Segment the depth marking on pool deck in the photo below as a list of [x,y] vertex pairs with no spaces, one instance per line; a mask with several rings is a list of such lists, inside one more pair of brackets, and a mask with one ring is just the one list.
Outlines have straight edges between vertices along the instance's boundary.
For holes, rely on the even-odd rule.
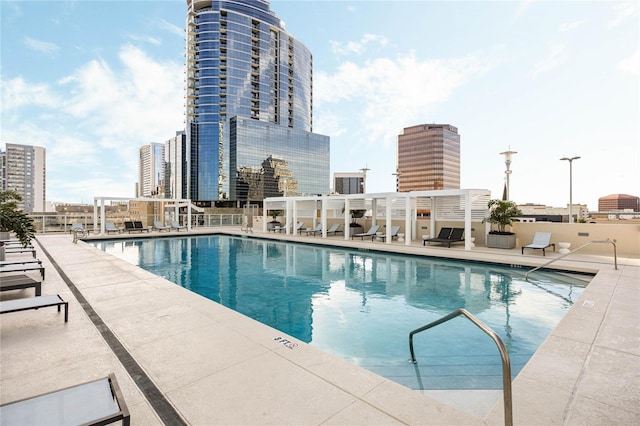
[[281,337],[275,337],[273,340],[277,342],[290,349],[294,349],[298,347],[299,345],[296,343]]
[[162,421],[168,425],[182,425],[187,426],[188,424],[178,413],[172,405],[155,385],[133,357],[101,318],[82,294],[44,247],[40,243],[40,247],[68,287],[87,315],[100,333],[103,338],[152,407]]

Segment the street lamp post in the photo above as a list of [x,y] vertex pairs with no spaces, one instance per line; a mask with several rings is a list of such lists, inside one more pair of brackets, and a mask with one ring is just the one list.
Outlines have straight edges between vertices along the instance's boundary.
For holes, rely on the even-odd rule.
[[399,190],[399,179],[402,173],[397,169],[396,170],[394,173],[391,174],[394,175],[396,178],[396,192],[400,191]]
[[362,173],[363,178],[362,185],[362,193],[366,193],[366,179],[367,171],[369,171],[370,170],[366,164],[365,167],[360,169],[360,170]]
[[506,201],[510,200],[509,196],[510,184],[509,179],[510,175],[512,172],[510,169],[511,159],[512,161],[512,155],[518,153],[515,151],[511,151],[509,146],[509,150],[500,153],[500,154],[505,156],[505,161],[506,169],[505,173],[506,177]]
[[561,158],[560,160],[569,161],[570,169],[569,190],[569,197],[570,195],[569,204],[569,223],[573,223],[572,206],[573,205],[572,200],[572,164],[573,160],[576,160],[582,158],[578,156],[575,156],[570,158],[566,157]]

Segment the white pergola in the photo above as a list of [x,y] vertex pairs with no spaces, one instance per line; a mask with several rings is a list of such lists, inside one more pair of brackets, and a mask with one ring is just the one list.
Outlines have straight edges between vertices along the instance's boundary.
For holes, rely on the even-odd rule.
[[98,221],[98,203],[100,206],[100,235],[105,235],[105,202],[121,201],[132,202],[130,201],[149,202],[158,202],[173,203],[171,204],[164,207],[169,207],[173,208],[177,214],[177,208],[186,205],[188,213],[187,216],[187,231],[191,230],[191,199],[176,199],[154,198],[148,198],[140,197],[136,198],[120,197],[94,197],[94,232],[96,232],[95,225]]
[[[285,210],[285,219],[287,224],[298,223],[298,217],[314,217],[314,224],[318,218],[322,226],[322,237],[326,238],[327,218],[342,218],[344,222],[344,229],[349,229],[350,209],[363,209],[371,212],[372,225],[376,225],[380,221],[384,221],[386,232],[385,242],[390,245],[392,220],[404,220],[405,244],[410,245],[417,237],[417,224],[419,211],[430,211],[430,238],[434,237],[435,224],[439,221],[458,221],[464,223],[465,233],[465,250],[471,250],[471,222],[480,222],[488,216],[488,204],[491,194],[489,190],[481,189],[454,189],[448,190],[399,192],[301,197],[274,197],[263,199],[263,232],[267,231],[268,210]],[[287,234],[294,232],[291,226],[287,226]],[[345,232],[344,240],[349,240],[349,235]]]

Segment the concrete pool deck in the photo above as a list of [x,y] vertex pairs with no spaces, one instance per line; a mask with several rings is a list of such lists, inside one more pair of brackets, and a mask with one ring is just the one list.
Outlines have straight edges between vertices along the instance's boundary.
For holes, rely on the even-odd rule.
[[[59,294],[70,304],[68,324],[54,308],[13,313],[0,316],[0,403],[5,403],[115,373],[131,413],[131,425],[163,424],[295,424],[299,425],[376,424],[503,424],[502,400],[483,415],[473,415],[399,385],[303,343],[84,243],[73,244],[69,234],[38,234],[36,247],[46,269],[43,294]],[[513,382],[513,424],[640,424],[640,259],[618,258],[618,270],[614,270],[612,257],[575,254],[553,264],[566,270],[598,272],[580,298]],[[411,246],[363,241],[346,241],[336,236],[328,239],[256,233],[252,236],[371,249],[530,266],[540,265],[558,253],[520,255],[520,250],[495,250],[479,247],[467,252],[459,248],[423,247],[420,241]],[[1,300],[33,296],[33,289],[0,292]],[[236,228],[201,229],[197,233],[242,233]],[[291,350],[282,339],[299,344]]]

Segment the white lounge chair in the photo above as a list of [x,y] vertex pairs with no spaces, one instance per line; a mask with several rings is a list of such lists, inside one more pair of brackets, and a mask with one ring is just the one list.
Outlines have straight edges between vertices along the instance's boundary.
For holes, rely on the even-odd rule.
[[154,221],[153,229],[160,231],[165,230],[169,232],[171,229],[171,227],[169,226],[165,226],[159,221]]
[[380,227],[379,225],[372,225],[367,232],[351,235],[351,240],[355,237],[359,237],[364,240],[364,237],[372,237],[372,241],[376,234],[376,233]]
[[312,234],[315,236],[316,233],[320,233],[322,230],[322,224],[320,223],[318,224],[317,224],[315,228],[305,230],[305,231],[307,235]]
[[170,228],[174,228],[178,231],[182,230],[183,228],[186,232],[187,228],[188,227],[180,225],[177,221],[171,221],[171,225]]
[[[391,236],[390,234],[391,239],[396,238],[399,236],[397,235],[400,229],[400,226],[392,226],[391,229]],[[386,233],[383,233],[385,234],[379,235],[376,234],[375,238],[384,241],[382,242],[386,241],[386,237],[387,237]]]
[[327,231],[327,235],[332,234],[336,234],[341,231],[339,231],[340,224],[339,223],[332,225]]
[[528,245],[522,246],[521,251],[524,255],[524,248],[535,249],[541,249],[544,257],[545,255],[545,249],[551,246],[553,247],[553,251],[555,252],[555,243],[550,242],[552,233],[548,232],[536,232],[534,235],[533,242]]
[[113,222],[105,222],[105,231],[109,234],[112,232],[121,233],[122,231],[121,229],[117,228]]

